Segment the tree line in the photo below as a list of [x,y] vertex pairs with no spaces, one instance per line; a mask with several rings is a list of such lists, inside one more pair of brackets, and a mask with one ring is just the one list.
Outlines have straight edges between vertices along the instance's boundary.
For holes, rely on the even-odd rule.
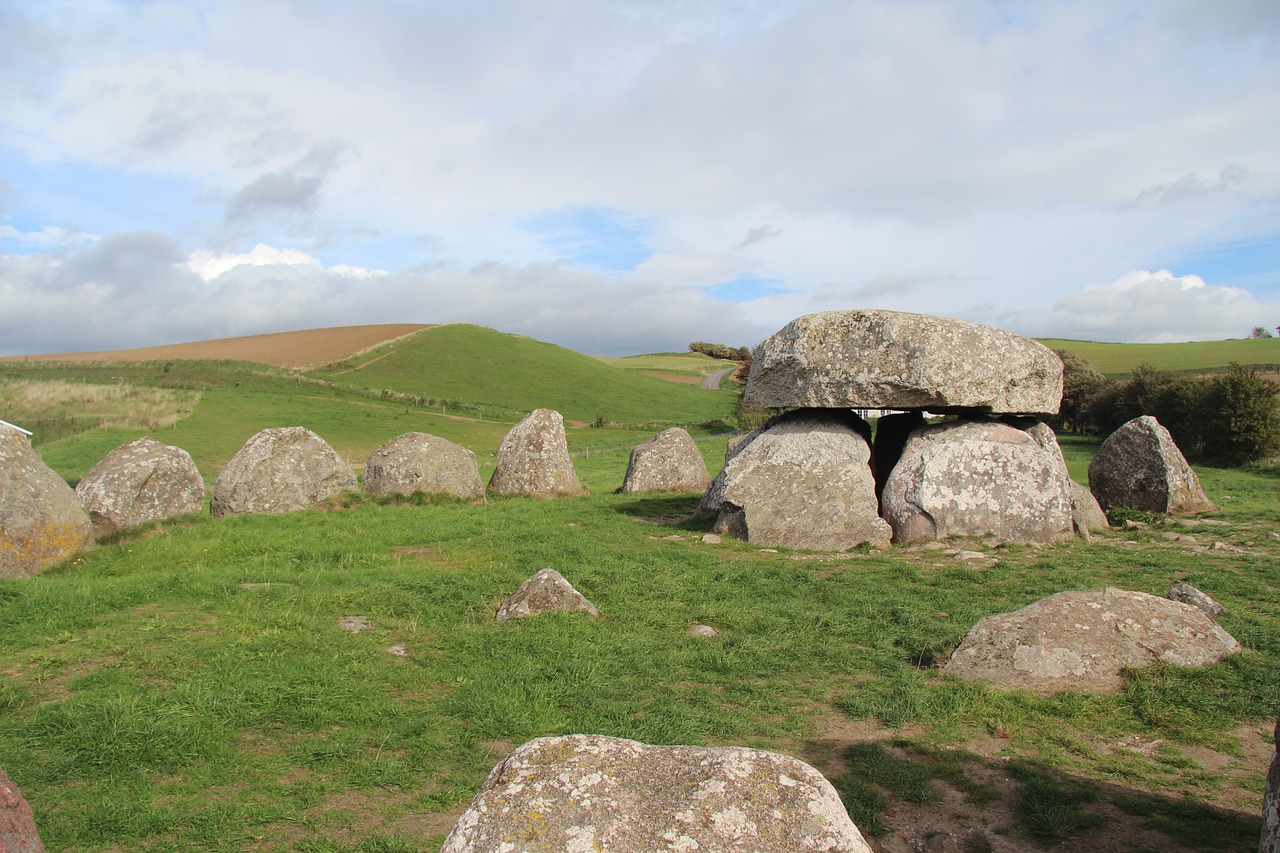
[[1224,372],[1208,376],[1196,376],[1158,370],[1147,364],[1139,365],[1128,379],[1114,379],[1101,374],[1087,359],[1063,350],[1056,350],[1064,363],[1064,394],[1059,414],[1048,421],[1056,429],[1085,434],[1106,436],[1131,419],[1144,415],[1152,415],[1167,428],[1186,457],[1211,464],[1234,466],[1264,459],[1280,451],[1280,386],[1251,367],[1232,363]]

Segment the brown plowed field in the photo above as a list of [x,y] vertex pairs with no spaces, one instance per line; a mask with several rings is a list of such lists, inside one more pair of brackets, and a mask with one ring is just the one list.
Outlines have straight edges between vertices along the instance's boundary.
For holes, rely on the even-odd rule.
[[394,339],[405,336],[429,327],[423,324],[381,324],[324,328],[212,340],[124,350],[0,357],[0,361],[44,360],[51,361],[77,361],[222,360],[251,361],[286,368],[301,368],[340,360]]

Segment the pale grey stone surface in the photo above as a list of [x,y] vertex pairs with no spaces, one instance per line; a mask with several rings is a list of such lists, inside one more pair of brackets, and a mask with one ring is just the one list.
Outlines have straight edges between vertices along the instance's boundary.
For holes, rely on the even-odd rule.
[[495,620],[500,623],[515,618],[524,618],[551,611],[585,612],[594,617],[599,615],[599,610],[558,572],[549,568],[545,568],[523,582],[515,592],[502,602],[495,614]]
[[1088,467],[1090,488],[1104,511],[1122,507],[1151,512],[1178,514],[1191,514],[1218,509],[1204,494],[1196,475],[1166,429],[1152,416],[1142,416],[1125,423],[1105,440]]
[[441,853],[488,853],[534,851],[637,853],[672,851],[679,853],[872,853],[829,782],[812,767],[796,759],[773,752],[736,747],[653,746],[595,734],[533,739],[511,753],[495,767],[444,843]]
[[1048,543],[1069,537],[1073,531],[1070,483],[1056,440],[1051,445],[1024,430],[994,421],[972,420],[926,426],[912,434],[883,490],[881,512],[893,530],[894,542],[909,542],[956,536],[980,536],[991,534],[1007,541],[1023,543]]
[[643,492],[676,492],[703,491],[708,487],[711,478],[704,459],[695,442],[686,430],[678,427],[666,430],[632,449],[621,489],[622,493]]
[[1070,481],[1072,501],[1072,509],[1073,523],[1077,531],[1084,535],[1088,533],[1109,529],[1110,525],[1105,513],[1088,487],[1074,481]]
[[349,490],[358,489],[358,480],[348,464],[321,437],[302,427],[267,428],[252,436],[229,462],[216,479],[211,502],[211,512],[215,516],[249,513],[279,514],[299,510]]
[[180,448],[165,444],[148,437],[142,437],[114,449],[81,479],[75,490],[92,520],[94,536],[100,538],[146,523],[203,511],[205,489],[203,479],[189,454]]
[[1240,644],[1208,616],[1193,606],[1144,593],[1107,588],[1057,593],[1013,613],[990,616],[977,623],[954,652],[943,670],[962,677],[1049,692],[1068,690],[1111,692],[1122,687],[1122,669],[1147,667],[1159,663],[1182,666],[1199,666],[1218,661],[1240,651]]
[[461,498],[483,497],[484,485],[479,474],[476,456],[471,450],[439,437],[419,432],[410,432],[387,441],[372,452],[365,465],[363,487],[365,492],[378,496],[397,495],[410,496],[416,493],[448,495]]
[[569,454],[562,415],[554,410],[542,408],[534,411],[511,429],[501,442],[496,466],[487,488],[499,495],[517,496],[550,497],[578,495],[584,493]]
[[865,543],[888,545],[891,535],[890,527],[880,518],[870,464],[870,448],[864,433],[866,424],[845,412],[798,411],[769,425],[760,435],[741,447],[725,467],[714,532],[728,533],[739,539],[765,546],[840,551]]
[[999,413],[1050,414],[1058,412],[1062,394],[1062,361],[1052,350],[1027,338],[978,324],[927,315],[878,310],[827,311],[797,318],[762,343],[755,352],[744,398],[747,405],[769,407],[865,408],[923,409],[936,412],[960,408]]
[[46,466],[21,432],[0,426],[0,577],[21,577],[33,574],[67,559],[91,541],[90,517],[76,494],[62,478]]

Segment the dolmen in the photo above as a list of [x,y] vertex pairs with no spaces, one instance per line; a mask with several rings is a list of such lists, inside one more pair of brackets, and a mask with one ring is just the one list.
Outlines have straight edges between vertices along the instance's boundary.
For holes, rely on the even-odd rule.
[[[1072,536],[1078,528],[1077,500],[1055,435],[1039,418],[1058,411],[1062,394],[1062,361],[1052,350],[1030,339],[971,322],[884,310],[828,311],[799,317],[763,342],[755,351],[743,402],[748,406],[790,409],[730,446],[725,467],[705,492],[698,514],[716,517],[713,530],[766,546],[829,550],[958,536],[994,535],[1006,541],[1041,545]],[[871,426],[853,410],[895,410],[878,420],[873,440]],[[925,414],[952,416],[944,423],[926,424]]]
[[760,853],[872,853],[832,786],[814,767],[781,753],[738,747],[655,746],[613,737],[578,734],[533,739],[515,750],[496,765],[443,844],[441,853],[490,853],[494,851],[612,851],[616,853],[648,853],[661,850],[725,853],[745,850]]
[[0,425],[0,577],[13,578],[29,576],[66,560],[92,541],[92,527],[89,515],[71,487],[56,473],[47,467],[22,433]]

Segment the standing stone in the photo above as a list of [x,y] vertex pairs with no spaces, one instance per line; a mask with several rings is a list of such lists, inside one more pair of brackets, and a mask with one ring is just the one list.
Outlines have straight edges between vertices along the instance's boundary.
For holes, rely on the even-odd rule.
[[927,426],[911,436],[882,493],[882,512],[893,529],[894,542],[909,542],[956,536],[994,535],[1009,541],[1025,543],[1049,543],[1069,537],[1073,532],[1071,491],[1060,451],[1050,450],[1026,431],[1002,423],[987,421],[964,421]]
[[302,509],[348,490],[358,489],[358,481],[348,464],[321,437],[302,427],[267,428],[250,438],[217,477],[211,501],[211,513],[218,517],[243,513],[281,514]]
[[765,407],[873,408],[931,410],[975,409],[997,413],[1056,414],[1062,398],[1063,362],[1052,350],[1032,340],[984,325],[926,315],[878,310],[826,311],[797,318],[766,340],[756,349],[743,400],[747,405]]
[[1150,512],[1177,514],[1193,514],[1217,509],[1204,493],[1195,474],[1167,430],[1153,416],[1142,416],[1125,423],[1105,440],[1089,466],[1089,487],[1104,510],[1121,507]]
[[1083,536],[1093,532],[1109,529],[1110,525],[1105,513],[1088,487],[1074,481],[1070,481],[1072,501],[1072,515],[1074,528]]
[[4,771],[0,768],[0,850],[4,853],[44,853],[45,848],[38,836],[31,808],[20,792],[10,781]]
[[476,456],[472,451],[442,438],[419,432],[409,432],[385,442],[370,455],[364,470],[364,491],[375,496],[398,495],[409,496],[417,493],[450,495],[461,498],[483,497],[484,486],[479,474]]
[[778,753],[739,747],[653,746],[618,738],[581,734],[532,739],[497,764],[442,846],[442,853],[490,853],[494,851],[609,851],[613,853],[651,853],[664,850],[704,853],[872,853],[829,782],[810,765]]
[[561,496],[579,495],[584,493],[575,471],[568,451],[562,415],[554,410],[544,408],[535,410],[509,431],[500,445],[496,467],[488,485],[488,489],[500,495],[517,495],[547,498]]
[[1265,786],[1263,814],[1263,828],[1258,853],[1280,853],[1280,717],[1278,717],[1273,736],[1276,749],[1273,754]]
[[773,423],[735,455],[726,466],[714,531],[764,546],[840,551],[862,544],[888,545],[892,533],[889,527],[879,516],[871,467],[867,424],[849,413],[810,411],[793,413]]
[[65,481],[45,465],[22,433],[0,425],[0,577],[25,577],[66,560],[91,540],[91,521],[79,498]]
[[686,430],[677,427],[669,429],[633,448],[621,491],[625,493],[638,492],[677,492],[702,491],[707,488],[711,479],[704,459],[695,442]]
[[1050,692],[1068,690],[1111,692],[1122,687],[1122,670],[1148,667],[1158,663],[1192,667],[1219,661],[1240,651],[1239,643],[1212,619],[1193,606],[1144,593],[1106,588],[1058,593],[1012,613],[987,617],[976,624],[952,655],[943,670],[961,677]]
[[205,491],[203,480],[193,460],[185,450],[144,437],[118,447],[92,468],[78,484],[75,490],[92,519],[94,536],[100,538],[146,523],[202,511]]
[[544,568],[521,584],[517,591],[502,602],[495,615],[495,620],[500,623],[516,618],[535,616],[548,611],[585,612],[594,617],[599,615],[598,609],[569,583],[561,574],[550,568]]
[[725,458],[725,465],[708,486],[703,498],[695,511],[695,516],[701,518],[714,518],[718,516],[723,497],[727,467],[730,461],[770,427],[784,420],[795,413],[787,413],[770,419],[764,424],[745,434],[731,437],[726,445]]

